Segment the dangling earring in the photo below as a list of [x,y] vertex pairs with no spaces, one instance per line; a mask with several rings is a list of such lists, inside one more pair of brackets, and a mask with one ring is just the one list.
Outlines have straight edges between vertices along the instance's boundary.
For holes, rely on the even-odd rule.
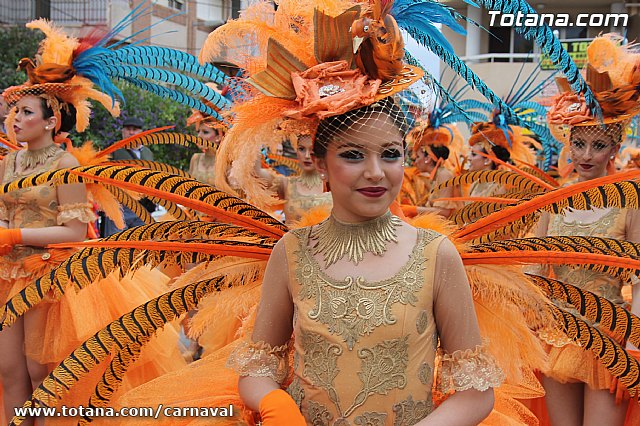
[[611,155],[610,158],[612,160],[616,157],[613,155]]
[[325,180],[325,175],[324,173],[320,173],[320,178],[323,180]]

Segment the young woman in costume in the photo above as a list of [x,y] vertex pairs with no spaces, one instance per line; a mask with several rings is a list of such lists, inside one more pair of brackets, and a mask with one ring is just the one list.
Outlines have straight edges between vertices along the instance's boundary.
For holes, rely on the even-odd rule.
[[[48,244],[84,240],[88,226],[95,218],[83,184],[56,186],[45,185],[4,194],[0,202],[2,271],[0,300],[3,304],[12,296],[47,270],[50,265],[67,257],[69,253],[52,253],[43,248]],[[12,328],[0,332],[0,375],[4,392],[5,415],[10,419],[14,415],[12,407],[21,406],[48,372],[47,364],[61,359],[88,335],[78,332],[83,329],[87,334],[89,324],[76,324],[72,321],[63,329],[47,320],[60,314],[58,305],[47,303],[22,318]],[[9,121],[17,141],[26,144],[26,149],[10,152],[0,165],[1,182],[5,184],[29,175],[59,168],[78,166],[77,160],[54,143],[54,136],[72,129],[75,123],[75,109],[73,104],[66,103],[53,93],[14,87],[4,93],[13,106]],[[67,300],[60,302],[64,309],[81,308]],[[96,329],[106,318],[99,322],[89,321]],[[85,308],[76,319],[88,314]]]
[[[421,123],[412,129],[407,136],[407,141],[412,147],[415,169],[409,170],[405,174],[406,183],[402,187],[411,186],[410,190],[402,190],[401,195],[401,203],[416,205],[416,213],[434,212],[444,217],[448,217],[452,212],[460,207],[460,203],[452,201],[438,201],[439,198],[459,196],[459,188],[451,186],[443,189],[432,195],[432,189],[455,176],[445,165],[451,154],[450,146],[454,140],[462,138],[454,126],[446,125],[435,127],[427,123]],[[402,200],[404,195],[409,200]]]
[[258,174],[277,194],[280,199],[284,200],[284,207],[285,223],[290,225],[299,220],[304,213],[312,209],[324,206],[329,209],[331,205],[331,195],[325,191],[325,181],[317,170],[312,159],[312,138],[308,133],[297,135],[296,153],[298,166],[302,172],[297,176],[283,176],[263,168],[258,169]]
[[[226,125],[222,123],[218,120],[198,110],[194,109],[192,114],[187,120],[187,125],[193,124],[197,132],[197,136],[203,139],[214,143],[217,147],[223,139],[225,134],[228,129]],[[215,184],[215,164],[217,148],[205,147],[200,147],[203,153],[197,153],[192,156],[189,167],[189,174],[201,182],[213,185]],[[214,84],[208,83],[206,84],[213,89],[217,90]]]
[[[500,164],[487,157],[488,155],[506,163],[512,163],[512,159],[516,158],[524,162],[531,164],[535,163],[535,155],[526,142],[532,140],[522,134],[523,129],[517,126],[507,126],[507,130],[496,126],[493,122],[475,123],[468,142],[470,147],[468,158],[469,172],[488,170],[496,170],[500,168]],[[469,190],[469,197],[489,197],[503,194],[509,189],[494,182],[474,182]]]
[[[549,125],[557,139],[564,143],[579,182],[586,182],[615,172],[614,163],[631,118],[637,113],[637,84],[640,56],[619,45],[621,40],[614,35],[606,35],[595,40],[588,48],[589,70],[588,77],[602,107],[604,119],[603,123],[588,112],[582,98],[570,92],[565,92],[556,97],[548,116]],[[550,345],[550,365],[543,382],[547,393],[546,400],[551,424],[574,425],[600,424],[623,425],[627,413],[627,401],[617,400],[615,393],[617,382],[591,353],[583,351],[575,345],[567,342],[556,342]],[[540,236],[584,236],[605,237],[640,243],[640,216],[636,209],[592,208],[587,210],[571,210],[562,215],[543,215],[536,232]],[[607,274],[566,266],[553,267],[555,277],[599,295],[619,305],[628,306],[622,295],[622,287],[636,281],[624,282]],[[634,285],[632,313],[640,314],[640,293]],[[615,61],[603,60],[614,54]],[[620,96],[628,96],[627,101],[620,101]]]
[[[13,408],[22,406],[52,367],[69,355],[73,349],[107,324],[134,307],[166,291],[167,278],[156,270],[147,271],[145,278],[117,277],[117,271],[97,285],[77,292],[72,288],[65,292],[45,291],[43,295],[23,292],[29,286],[39,283],[42,278],[77,250],[46,247],[51,244],[81,241],[87,234],[87,223],[94,221],[93,204],[88,202],[87,187],[96,201],[108,203],[112,212],[118,212],[117,199],[102,185],[69,184],[58,186],[47,183],[3,193],[0,199],[0,301],[4,306],[10,299],[13,307],[34,307],[16,319],[14,313],[2,315],[2,330],[0,334],[0,373],[3,399],[0,417],[7,416],[7,422],[15,415]],[[25,144],[26,148],[13,151],[0,163],[0,180],[5,186],[27,176],[56,169],[78,166],[80,158],[84,163],[103,162],[91,148],[75,149],[63,135],[74,127],[81,133],[88,127],[90,115],[89,99],[99,102],[115,116],[120,112],[115,97],[119,90],[109,82],[109,77],[116,78],[124,68],[115,66],[105,71],[104,62],[119,63],[112,49],[101,48],[107,40],[100,40],[95,45],[70,37],[45,19],[26,24],[28,28],[41,30],[45,36],[35,60],[23,58],[19,63],[29,77],[25,84],[8,88],[2,95],[12,108],[6,119],[8,135],[13,142]],[[136,373],[128,376],[133,387],[185,363],[176,351],[177,334],[167,329],[162,341],[154,341],[154,350],[135,365]],[[60,403],[68,406],[86,405],[95,383],[77,389]],[[119,25],[135,19],[148,11],[137,6]],[[172,51],[163,52],[153,51],[156,60],[164,60],[163,54],[171,54],[174,61],[183,53]],[[129,80],[149,88],[155,78],[141,83],[135,77]],[[135,54],[145,60],[145,48],[135,47]],[[104,93],[93,88],[95,83],[104,89]],[[56,145],[64,141],[67,152]],[[192,101],[191,96],[183,96],[181,100]],[[33,419],[26,419],[23,424],[33,424]]]

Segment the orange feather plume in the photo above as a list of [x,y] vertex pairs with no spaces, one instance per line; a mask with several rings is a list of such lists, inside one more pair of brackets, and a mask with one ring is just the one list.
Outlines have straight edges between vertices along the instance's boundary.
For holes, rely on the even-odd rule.
[[635,259],[623,258],[615,256],[591,253],[575,253],[559,251],[547,251],[539,250],[535,251],[524,250],[520,251],[500,252],[468,253],[461,253],[462,260],[465,265],[490,264],[498,265],[513,264],[571,264],[580,265],[597,264],[620,268],[640,270],[640,260]]
[[202,212],[214,218],[220,218],[224,221],[232,223],[237,223],[252,229],[256,229],[265,235],[269,236],[280,237],[284,235],[284,231],[268,225],[243,215],[226,211],[220,208],[216,208],[204,202],[157,189],[131,182],[127,182],[102,176],[98,176],[76,170],[69,169],[68,172],[86,179],[110,184],[128,190],[162,198]]
[[4,138],[0,137],[0,143],[4,144],[4,145],[13,150],[17,150],[21,149],[19,146],[8,140]]
[[592,180],[577,183],[568,187],[560,188],[513,207],[509,207],[503,210],[494,213],[462,228],[454,235],[465,241],[475,238],[499,228],[524,216],[542,208],[548,205],[586,190],[605,184],[613,183],[636,178],[640,176],[640,170],[636,170],[623,173],[619,173]]
[[82,242],[77,242],[50,244],[48,247],[60,249],[65,248],[91,247],[112,248],[130,248],[142,250],[164,251],[187,252],[195,252],[213,255],[246,257],[261,260],[268,260],[271,253],[272,249],[267,247],[249,246],[231,246],[223,244],[167,241],[86,241]]
[[553,177],[536,166],[527,162],[522,161],[517,159],[512,159],[518,164],[524,166],[531,169],[537,173],[540,177],[548,183],[555,187],[561,186],[559,182]]
[[170,126],[165,126],[147,130],[119,141],[102,150],[96,154],[96,157],[99,158],[106,156],[114,152],[119,149],[127,147],[131,142],[148,135],[151,134],[175,128],[175,124]]
[[550,190],[557,188],[537,177],[517,167],[507,163],[490,154],[481,151],[477,151],[477,153],[484,157],[489,159],[494,162],[531,180],[536,183],[543,188]]

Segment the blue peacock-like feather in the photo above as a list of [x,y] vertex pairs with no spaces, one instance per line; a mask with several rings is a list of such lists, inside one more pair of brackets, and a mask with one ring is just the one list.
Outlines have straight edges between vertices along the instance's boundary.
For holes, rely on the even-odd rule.
[[396,0],[391,12],[400,27],[416,40],[420,44],[428,48],[450,67],[468,83],[508,116],[511,121],[518,122],[519,118],[503,100],[498,96],[461,60],[455,54],[450,44],[432,23],[441,23],[445,25],[453,25],[454,31],[464,33],[464,29],[455,21],[454,15],[449,8],[441,4],[428,0]]
[[[546,25],[528,26],[515,27],[515,30],[522,34],[525,38],[533,40],[539,45],[542,50],[566,77],[571,86],[575,91],[584,95],[586,103],[592,113],[598,117],[602,117],[602,113],[593,93],[588,86],[577,67],[567,52],[562,47],[560,42],[554,34],[551,28]],[[492,11],[499,11],[506,14],[514,14],[518,12],[528,15],[537,15],[536,11],[524,0],[472,0],[476,3]]]
[[173,49],[163,47],[149,46],[127,46],[112,52],[112,54],[103,56],[100,60],[107,64],[129,64],[156,67],[169,67],[182,72],[187,72],[207,79],[222,85],[226,84],[228,78],[224,73],[214,66],[208,63],[201,65],[195,56]]
[[[217,108],[224,109],[230,104],[229,100],[193,77],[203,78],[224,85],[228,79],[224,73],[211,64],[200,64],[197,58],[184,52],[169,48],[137,45],[142,40],[132,41],[135,37],[150,26],[107,47],[108,42],[133,22],[146,14],[151,13],[151,6],[143,7],[144,2],[136,7],[109,32],[91,47],[77,54],[72,64],[77,73],[89,79],[114,100],[119,99],[124,100],[120,91],[114,84],[114,80],[121,79],[159,95],[170,98],[190,107],[198,109],[205,113],[221,119],[217,112],[196,98],[201,97],[210,102]],[[164,87],[163,84],[177,86],[177,88]],[[186,94],[177,89],[185,90]],[[158,21],[151,26],[158,25]]]
[[[425,77],[423,77],[423,82],[433,88],[442,101],[447,103],[461,115],[462,115],[463,119],[458,121],[474,122],[474,118],[467,114],[464,108],[460,107],[454,98],[445,87],[443,87],[437,79],[430,75],[428,71],[424,69],[425,73]],[[409,52],[405,50],[404,61],[407,64],[422,68],[422,66],[416,58]]]
[[171,99],[189,107],[195,109],[197,109],[210,116],[222,122],[224,119],[214,109],[203,103],[198,99],[195,99],[179,91],[172,89],[153,83],[130,77],[119,77],[123,80],[129,83],[159,96]]

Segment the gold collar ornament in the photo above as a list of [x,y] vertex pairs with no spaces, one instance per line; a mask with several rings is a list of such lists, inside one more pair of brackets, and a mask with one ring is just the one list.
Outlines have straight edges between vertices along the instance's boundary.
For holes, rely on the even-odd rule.
[[322,184],[322,180],[319,174],[315,171],[311,173],[301,173],[298,178],[298,182],[299,182],[301,186],[309,190],[311,190],[317,187]]
[[22,153],[21,160],[21,169],[24,170],[32,169],[39,164],[45,164],[46,161],[60,151],[60,149],[56,144],[52,144],[43,148],[35,150],[31,150],[27,149]]
[[349,260],[357,265],[363,258],[365,253],[371,253],[377,256],[381,256],[387,251],[387,242],[397,242],[397,228],[403,224],[401,219],[387,211],[384,215],[368,221],[357,223],[345,223],[338,220],[333,214],[311,230],[310,239],[315,242],[312,248],[312,253],[324,255],[325,267],[328,267],[348,254]]

